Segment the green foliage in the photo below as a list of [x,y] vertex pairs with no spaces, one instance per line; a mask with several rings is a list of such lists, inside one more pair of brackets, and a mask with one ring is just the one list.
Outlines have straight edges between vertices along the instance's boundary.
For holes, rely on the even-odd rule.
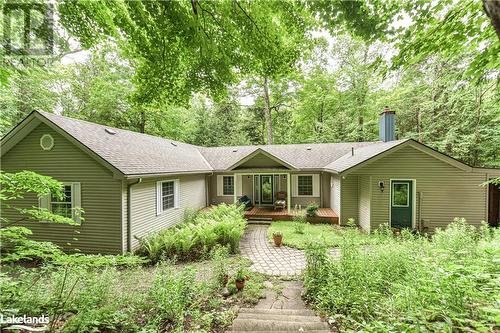
[[372,332],[403,331],[421,331],[432,332],[455,331],[490,331],[498,323],[494,313],[498,313],[496,296],[500,291],[496,278],[499,272],[496,260],[500,252],[499,244],[500,236],[497,230],[481,233],[458,218],[444,230],[437,230],[432,239],[413,235],[409,232],[402,232],[401,237],[395,238],[388,236],[381,238],[379,243],[368,248],[360,247],[354,239],[346,237],[341,245],[341,258],[335,261],[328,255],[325,248],[317,245],[306,250],[308,264],[305,275],[305,285],[308,299],[319,309],[331,316],[339,329],[349,331],[366,330]]
[[304,234],[305,228],[305,226],[307,223],[306,215],[301,212],[299,212],[293,216],[293,223],[294,223],[293,227],[294,233],[299,234]]
[[300,4],[280,1],[262,2],[235,2],[231,1],[191,2],[136,1],[132,2],[115,0],[111,2],[64,1],[57,4],[62,24],[86,47],[96,45],[103,40],[112,39],[132,58],[137,67],[135,79],[139,84],[135,99],[143,103],[164,99],[171,101],[186,101],[193,91],[206,91],[215,96],[223,95],[225,85],[235,81],[236,71],[272,74],[281,72],[292,66],[299,57],[305,36],[308,14]]
[[176,226],[159,232],[146,238],[140,239],[141,247],[138,252],[147,256],[154,261],[175,257],[180,260],[201,258],[203,255],[207,254],[218,245],[227,246],[233,254],[238,251],[239,241],[245,229],[246,221],[243,217],[242,209],[234,205],[228,205],[222,204],[205,211],[201,211],[190,220],[187,220]]
[[54,331],[71,332],[155,332],[159,331],[178,332],[192,331],[201,332],[221,331],[232,322],[235,313],[228,307],[234,304],[254,304],[262,296],[263,284],[263,277],[257,274],[252,274],[243,292],[224,300],[220,293],[220,286],[214,266],[223,265],[230,272],[245,268],[250,264],[240,258],[227,258],[227,250],[219,247],[213,254],[217,261],[209,261],[186,267],[173,266],[166,264],[146,268],[133,266],[120,269],[114,267],[76,266],[49,266],[32,269],[10,266],[4,267],[0,276],[0,301],[2,305],[1,315],[49,315],[52,320],[49,325]]
[[[50,177],[41,175],[31,171],[24,171],[16,173],[12,173],[0,172],[0,199],[3,210],[9,210],[14,212],[21,217],[16,220],[11,221],[2,216],[0,219],[1,223],[0,232],[0,259],[3,264],[18,261],[33,261],[37,262],[50,260],[64,255],[60,248],[52,243],[48,242],[38,242],[27,238],[33,233],[27,228],[14,225],[29,220],[74,225],[79,225],[73,219],[64,217],[53,213],[49,210],[36,207],[28,208],[21,208],[14,204],[17,200],[22,199],[27,195],[36,194],[38,197],[50,194],[61,200],[64,196],[61,183]],[[76,214],[81,214],[82,210],[78,210]]]
[[294,233],[299,234],[304,234],[305,230],[305,223],[295,222],[293,227],[294,229]]
[[321,243],[328,247],[337,247],[341,245],[347,237],[357,244],[375,244],[380,241],[385,237],[380,235],[372,236],[366,234],[356,228],[348,228],[325,224],[320,224],[300,223],[300,228],[303,233],[296,233],[296,222],[286,221],[274,221],[268,229],[268,237],[272,242],[272,237],[274,233],[279,233],[283,235],[283,244],[290,247],[301,249],[305,249],[312,243]]
[[318,208],[319,210],[319,206],[316,202],[312,202],[308,204],[306,208],[306,213],[308,217],[315,217],[317,214]]
[[242,266],[238,268],[233,276],[234,280],[237,281],[242,281],[246,280],[248,276],[248,272],[246,268]]

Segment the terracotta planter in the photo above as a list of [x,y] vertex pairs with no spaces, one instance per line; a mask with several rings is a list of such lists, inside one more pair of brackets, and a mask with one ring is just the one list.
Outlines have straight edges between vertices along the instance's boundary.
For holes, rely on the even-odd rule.
[[240,280],[236,280],[235,282],[237,290],[239,291],[243,290],[246,281],[244,280],[238,281]]
[[282,240],[283,236],[281,235],[273,235],[273,239],[275,244],[275,246],[280,247],[282,244]]

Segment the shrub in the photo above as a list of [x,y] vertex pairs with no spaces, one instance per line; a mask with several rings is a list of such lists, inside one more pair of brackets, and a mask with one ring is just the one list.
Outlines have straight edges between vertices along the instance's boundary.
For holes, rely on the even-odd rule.
[[317,214],[317,210],[319,209],[319,205],[315,202],[312,202],[308,204],[306,208],[306,213],[308,217],[315,217]]
[[161,263],[154,267],[134,267],[120,270],[114,267],[97,268],[93,267],[54,266],[28,269],[17,266],[4,268],[0,274],[0,302],[2,306],[1,314],[21,316],[25,315],[34,316],[48,315],[51,320],[49,327],[51,331],[76,332],[220,332],[231,323],[235,313],[230,309],[231,302],[246,303],[255,303],[263,295],[263,277],[258,274],[252,274],[243,292],[224,300],[220,293],[220,286],[215,266],[224,266],[232,275],[232,287],[234,287],[234,274],[237,270],[246,271],[247,262],[227,257],[227,250],[219,246],[212,254],[218,262],[203,262],[198,270],[193,267],[179,267]]
[[404,232],[397,238],[385,236],[384,241],[367,249],[359,246],[348,236],[341,245],[341,259],[333,260],[322,247],[311,247],[306,251],[308,264],[305,274],[306,297],[318,308],[333,317],[341,330],[380,332],[395,331],[428,331],[432,332],[453,331],[494,331],[497,308],[496,297],[500,292],[500,286],[496,278],[499,272],[495,259],[499,253],[500,232],[481,233],[461,220],[456,220],[444,230],[437,230],[432,239],[414,235],[410,232]]
[[307,221],[306,217],[304,214],[300,213],[298,214],[297,214],[293,217],[294,225],[294,233],[299,234],[304,234],[305,228]]
[[246,221],[243,216],[242,208],[232,205],[221,204],[207,211],[201,212],[189,218],[179,225],[159,232],[146,238],[140,239],[140,245],[139,253],[146,255],[155,262],[167,258],[175,257],[180,260],[193,259],[198,259],[209,253],[212,249],[218,245],[227,246],[232,253],[238,252],[239,241],[243,234],[246,225]]

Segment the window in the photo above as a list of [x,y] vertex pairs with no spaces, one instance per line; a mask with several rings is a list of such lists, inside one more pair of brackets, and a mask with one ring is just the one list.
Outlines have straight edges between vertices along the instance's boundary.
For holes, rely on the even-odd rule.
[[223,195],[234,195],[234,177],[232,176],[223,176]]
[[313,194],[313,179],[312,175],[299,175],[297,178],[297,191],[299,196],[312,196]]
[[409,195],[408,191],[409,185],[408,183],[399,183],[395,182],[393,183],[392,184],[392,205],[396,207],[408,207],[409,205]]
[[161,181],[157,182],[157,213],[158,215],[167,210],[178,207],[178,202],[179,198],[178,191],[178,180],[170,180],[168,181]]
[[68,218],[72,218],[72,185],[64,185],[63,188],[64,198],[62,199],[55,197],[51,195],[50,205],[52,213],[63,216]]
[[43,196],[39,197],[39,207],[45,209],[50,210],[52,213],[69,218],[71,218],[76,222],[81,222],[80,211],[75,208],[81,208],[81,188],[80,183],[76,182],[72,183],[63,183],[63,187],[62,189],[64,196],[62,199],[54,196],[50,194]]

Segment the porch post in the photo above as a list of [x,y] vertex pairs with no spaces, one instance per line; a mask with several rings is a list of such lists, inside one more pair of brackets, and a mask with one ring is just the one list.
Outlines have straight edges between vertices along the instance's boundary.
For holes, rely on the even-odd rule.
[[234,204],[238,203],[237,202],[237,178],[238,178],[236,174],[234,174],[233,177],[233,192]]
[[287,213],[290,214],[291,210],[291,186],[290,173],[287,173]]

